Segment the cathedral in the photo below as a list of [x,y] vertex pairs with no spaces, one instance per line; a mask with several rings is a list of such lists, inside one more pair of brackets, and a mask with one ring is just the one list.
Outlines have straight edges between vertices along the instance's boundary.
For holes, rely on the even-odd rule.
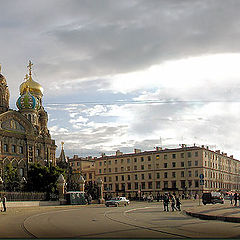
[[24,81],[20,86],[20,95],[16,102],[18,111],[9,108],[9,100],[10,96],[9,91],[5,77],[1,73],[1,65],[0,68],[0,173],[3,177],[5,166],[12,162],[13,167],[17,168],[21,177],[25,176],[26,178],[29,164],[34,163],[39,163],[42,165],[47,165],[51,164],[56,165],[56,160],[55,156],[56,148],[55,141],[51,139],[47,125],[48,119],[48,115],[44,108],[42,103],[43,89],[41,85],[32,79],[32,63],[29,61],[28,69],[29,73],[25,76]]

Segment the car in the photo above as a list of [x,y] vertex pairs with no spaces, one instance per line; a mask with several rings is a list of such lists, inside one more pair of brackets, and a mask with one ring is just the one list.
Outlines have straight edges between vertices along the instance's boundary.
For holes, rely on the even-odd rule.
[[224,204],[224,199],[221,193],[217,192],[206,192],[208,193],[203,193],[202,197],[202,201],[204,205],[209,204],[214,204],[219,203]]
[[117,198],[112,198],[112,199],[105,202],[106,207],[114,206],[118,207],[119,206],[126,206],[130,204],[130,202],[127,198],[126,200],[126,197],[115,197]]

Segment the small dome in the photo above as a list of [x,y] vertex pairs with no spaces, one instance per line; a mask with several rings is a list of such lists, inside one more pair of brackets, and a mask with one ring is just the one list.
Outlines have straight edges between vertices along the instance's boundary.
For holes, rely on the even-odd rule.
[[17,102],[16,103],[17,106],[19,110],[26,109],[34,109],[38,110],[40,106],[38,98],[33,96],[29,91],[28,87],[26,91],[26,92],[18,98]]
[[31,76],[29,76],[29,78],[24,82],[20,85],[20,93],[21,95],[25,93],[27,89],[28,88],[29,88],[29,92],[34,95],[38,96],[42,96],[43,94],[43,89],[41,85],[33,80]]

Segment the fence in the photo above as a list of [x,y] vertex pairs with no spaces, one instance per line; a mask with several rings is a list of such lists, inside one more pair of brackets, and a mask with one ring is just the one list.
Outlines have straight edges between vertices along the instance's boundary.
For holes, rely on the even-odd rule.
[[1,198],[5,195],[7,199],[7,201],[42,201],[47,199],[47,197],[46,193],[40,192],[0,192],[0,198]]

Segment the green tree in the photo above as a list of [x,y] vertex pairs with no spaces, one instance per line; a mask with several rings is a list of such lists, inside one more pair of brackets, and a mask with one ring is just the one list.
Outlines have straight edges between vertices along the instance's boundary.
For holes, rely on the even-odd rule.
[[64,170],[58,167],[53,166],[45,167],[47,166],[42,166],[39,164],[30,164],[28,172],[28,176],[26,186],[26,191],[45,192],[49,194],[49,195],[52,193],[56,193],[57,189],[57,180],[60,174],[64,173]]
[[19,191],[20,189],[20,179],[18,174],[18,170],[12,166],[11,162],[10,164],[6,165],[4,173],[4,180],[3,178],[4,184],[4,189],[7,191]]

